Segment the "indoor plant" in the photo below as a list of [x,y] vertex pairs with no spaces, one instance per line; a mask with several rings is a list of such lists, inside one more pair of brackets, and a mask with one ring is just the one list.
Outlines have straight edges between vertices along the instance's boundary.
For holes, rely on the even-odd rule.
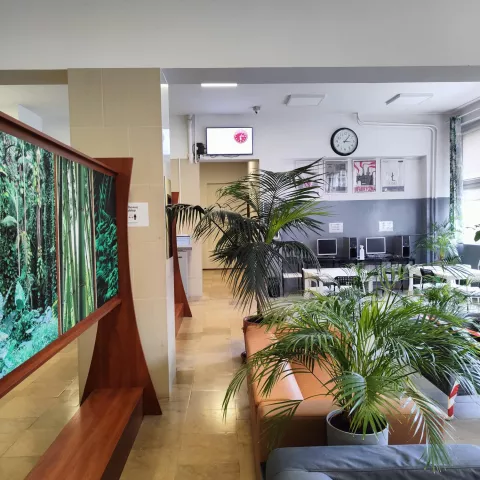
[[423,250],[432,253],[433,257],[432,260],[441,262],[448,261],[452,262],[459,259],[457,243],[458,232],[454,229],[449,221],[441,223],[432,222],[430,233],[418,241],[416,245],[416,250]]
[[[290,258],[316,263],[317,257],[307,245],[290,238],[312,231],[320,234],[323,223],[320,218],[327,213],[319,202],[319,188],[322,183],[322,176],[319,172],[320,159],[309,165],[286,172],[276,172],[260,170],[226,186],[218,191],[218,200],[216,204],[205,207],[196,205],[178,204],[167,207],[167,212],[171,220],[175,219],[178,226],[193,227],[193,238],[198,241],[204,241],[209,237],[215,237],[217,242],[211,255],[213,259],[222,269],[223,277],[231,288],[234,296],[240,306],[249,311],[256,301],[257,314],[261,314],[271,303],[269,290],[276,285],[281,277],[284,265],[289,263]],[[281,232],[284,239],[279,238]]]
[[[360,290],[348,289],[335,296],[324,297],[319,295],[273,307],[264,317],[264,325],[275,330],[276,342],[250,356],[246,364],[239,370],[229,386],[224,402],[225,409],[246,378],[258,383],[262,397],[267,397],[279,380],[293,373],[312,373],[316,367],[327,371],[330,380],[324,384],[315,376],[341,410],[339,429],[363,436],[369,433],[378,434],[386,428],[386,414],[395,412],[401,402],[408,402],[416,416],[416,426],[423,434],[429,447],[428,459],[432,465],[442,465],[449,460],[443,442],[444,427],[443,414],[435,402],[422,394],[415,384],[415,376],[420,373],[441,381],[454,375],[469,392],[476,392],[480,384],[480,364],[477,343],[462,330],[464,319],[425,302],[420,298],[411,299],[387,291],[382,299],[375,295],[364,296]],[[271,429],[278,433],[277,427],[293,416],[299,405],[305,400],[291,400],[276,403],[270,415]]]

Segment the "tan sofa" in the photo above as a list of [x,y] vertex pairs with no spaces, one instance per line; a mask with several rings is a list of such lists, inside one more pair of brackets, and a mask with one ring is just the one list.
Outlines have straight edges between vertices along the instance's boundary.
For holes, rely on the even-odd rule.
[[[248,386],[255,458],[257,466],[266,461],[269,453],[267,437],[261,434],[263,430],[265,417],[271,407],[272,402],[286,400],[302,399],[318,394],[324,394],[314,399],[308,399],[301,403],[294,417],[289,423],[282,441],[278,446],[283,447],[306,446],[321,446],[326,445],[326,417],[328,413],[337,408],[334,404],[332,396],[325,396],[325,388],[310,374],[301,373],[290,375],[279,381],[275,386],[269,397],[265,398],[260,395],[258,386],[250,381]],[[405,408],[399,407],[398,414],[388,417],[390,427],[389,434],[389,444],[393,445],[422,443],[419,432],[414,436],[415,429],[411,429],[414,417],[410,412],[411,407]],[[244,329],[247,357],[275,342],[275,336],[271,331],[267,332],[265,328],[254,324],[246,324]],[[323,381],[328,379],[326,373],[318,370],[315,374]]]

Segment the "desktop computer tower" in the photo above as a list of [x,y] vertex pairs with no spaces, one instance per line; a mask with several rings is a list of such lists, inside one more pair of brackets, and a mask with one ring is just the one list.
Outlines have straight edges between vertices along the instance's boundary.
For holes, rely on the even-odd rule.
[[343,258],[353,259],[357,259],[359,251],[358,250],[358,241],[357,237],[344,237],[342,243],[341,251],[340,252],[340,256]]
[[410,242],[410,236],[408,235],[393,236],[393,254],[400,257],[405,258],[409,258],[411,253]]

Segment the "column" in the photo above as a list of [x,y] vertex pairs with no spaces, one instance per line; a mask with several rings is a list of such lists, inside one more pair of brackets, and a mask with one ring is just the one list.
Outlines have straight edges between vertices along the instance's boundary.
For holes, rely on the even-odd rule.
[[[164,150],[162,135],[162,110],[165,128],[168,128],[168,91],[164,92],[162,105],[161,73],[159,69],[73,69],[68,71],[71,146],[92,157],[134,157],[130,195],[129,202],[147,202],[149,209],[149,227],[129,227],[129,248],[133,295],[138,326],[145,356],[158,397],[168,397],[175,374],[175,336],[173,286],[173,260],[166,257],[165,209],[164,176],[170,176],[169,152]],[[80,392],[82,393],[91,360],[97,327],[93,327],[78,339]]]

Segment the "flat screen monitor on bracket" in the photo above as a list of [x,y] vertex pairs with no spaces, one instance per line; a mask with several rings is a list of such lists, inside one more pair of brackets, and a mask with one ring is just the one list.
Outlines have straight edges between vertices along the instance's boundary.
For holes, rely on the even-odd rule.
[[207,127],[206,132],[206,154],[214,156],[245,155],[253,155],[253,128],[249,127]]

